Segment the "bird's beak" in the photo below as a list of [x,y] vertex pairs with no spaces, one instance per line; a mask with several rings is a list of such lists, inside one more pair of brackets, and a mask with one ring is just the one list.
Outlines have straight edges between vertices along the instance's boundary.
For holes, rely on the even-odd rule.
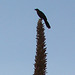
[[35,11],[37,10],[35,9],[34,9]]

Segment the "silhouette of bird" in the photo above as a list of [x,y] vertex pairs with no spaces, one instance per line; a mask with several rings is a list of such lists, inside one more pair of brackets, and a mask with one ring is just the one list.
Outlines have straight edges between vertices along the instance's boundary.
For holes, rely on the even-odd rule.
[[49,28],[50,30],[51,27],[48,22],[46,17],[44,13],[38,9],[35,9],[39,17],[44,20],[45,23],[48,29]]

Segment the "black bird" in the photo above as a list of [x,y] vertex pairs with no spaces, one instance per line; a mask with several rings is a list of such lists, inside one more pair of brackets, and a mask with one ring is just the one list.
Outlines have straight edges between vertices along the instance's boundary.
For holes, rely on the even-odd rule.
[[38,9],[34,9],[36,10],[39,17],[44,20],[45,23],[48,29],[49,28],[50,30],[51,27],[48,22],[46,17],[44,13]]

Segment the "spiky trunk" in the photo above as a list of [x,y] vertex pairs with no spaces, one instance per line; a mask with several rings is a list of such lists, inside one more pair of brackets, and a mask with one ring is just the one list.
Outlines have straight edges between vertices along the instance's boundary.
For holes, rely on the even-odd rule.
[[38,21],[37,28],[37,32],[36,39],[37,39],[36,52],[35,61],[34,68],[35,66],[34,70],[34,74],[32,75],[46,75],[46,66],[47,58],[46,60],[47,52],[46,54],[46,49],[45,45],[46,47],[45,41],[46,39],[44,33],[45,35],[44,31],[44,27],[42,23],[42,20],[40,19]]

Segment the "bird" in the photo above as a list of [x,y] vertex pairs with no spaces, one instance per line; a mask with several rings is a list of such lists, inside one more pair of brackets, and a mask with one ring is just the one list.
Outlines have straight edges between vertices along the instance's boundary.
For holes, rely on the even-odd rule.
[[50,30],[51,27],[47,20],[47,18],[44,13],[37,8],[34,10],[36,11],[38,16],[42,19],[43,19],[48,29],[49,28]]

